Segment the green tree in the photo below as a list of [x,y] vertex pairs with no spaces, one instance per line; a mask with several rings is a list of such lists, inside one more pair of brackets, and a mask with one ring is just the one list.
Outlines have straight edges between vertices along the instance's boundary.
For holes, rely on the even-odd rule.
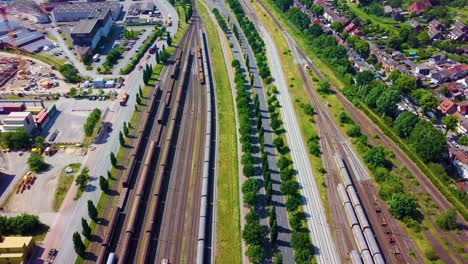
[[271,241],[274,245],[275,244],[278,236],[278,226],[277,221],[275,218],[273,221],[273,225],[272,223],[270,231]]
[[244,229],[242,233],[242,237],[244,241],[248,244],[255,244],[260,245],[262,240],[265,236],[265,232],[264,228],[260,225],[258,221],[253,221],[255,222],[247,223],[244,227]]
[[34,153],[28,158],[27,162],[31,171],[36,172],[41,172],[49,168],[50,165],[45,162],[44,162],[43,158],[40,154],[36,154]]
[[117,165],[117,160],[115,155],[112,151],[110,154],[110,158],[112,166],[116,167]]
[[429,122],[424,120],[420,120],[416,125],[409,139],[411,144],[414,149],[423,160],[428,161],[438,161],[442,159],[447,149],[447,145],[446,138],[443,133],[438,130]]
[[396,80],[394,83],[398,88],[404,92],[411,92],[411,91],[416,89],[417,86],[416,81],[415,79],[409,76],[404,74],[400,74],[400,75]]
[[442,118],[442,122],[445,126],[446,128],[445,135],[447,135],[448,131],[456,132],[458,125],[459,122],[457,117],[453,115],[447,115]]
[[468,145],[468,136],[464,135],[465,136],[461,136],[458,141],[459,144],[466,146]]
[[85,167],[81,170],[81,171],[79,175],[75,178],[75,184],[79,186],[79,188],[83,190],[87,184],[90,176],[89,175],[89,169]]
[[136,101],[137,105],[141,105],[142,102],[140,97],[138,94],[136,97]]
[[1,133],[0,136],[0,141],[1,145],[7,148],[13,149],[17,149],[26,148],[30,145],[30,136],[28,132],[23,128],[18,128],[14,131],[10,131]]
[[322,16],[324,13],[324,7],[320,5],[312,5],[311,8],[310,8],[313,13],[317,16]]
[[169,32],[168,31],[166,37],[166,41],[169,47],[170,46],[172,45],[172,39]]
[[123,133],[120,131],[119,134],[119,142],[121,146],[125,146],[125,141]]
[[283,195],[292,195],[296,194],[299,188],[299,184],[293,179],[285,181],[284,180],[281,184],[280,189]]
[[98,218],[98,213],[97,209],[94,204],[91,200],[88,200],[87,202],[88,210],[88,214],[91,219],[92,220],[96,222]]
[[257,193],[260,189],[260,184],[258,180],[254,178],[248,178],[242,185],[242,191],[244,194],[250,192]]
[[395,193],[397,194],[393,194],[392,198],[388,201],[389,209],[391,215],[400,220],[407,216],[414,218],[418,215],[418,207],[419,207],[416,200],[412,197],[405,193]]
[[285,145],[282,137],[280,136],[275,136],[274,141],[273,139],[273,144],[280,153],[282,149],[283,149]]
[[100,176],[99,179],[99,185],[101,189],[104,193],[107,193],[109,190],[109,184],[106,178],[102,176]]
[[288,196],[288,198],[286,202],[286,209],[288,212],[292,212],[296,210],[301,205],[301,201],[299,197],[296,195],[291,195],[293,196]]
[[261,263],[264,257],[264,251],[262,246],[256,244],[252,244],[250,245],[249,245],[245,253],[248,258],[249,258],[250,263]]
[[377,107],[376,108],[377,112],[384,114],[388,116],[394,116],[395,113],[397,109],[397,105],[400,101],[401,96],[401,92],[399,90],[389,88],[391,89],[386,89],[377,100],[376,103]]
[[420,45],[423,46],[427,45],[430,41],[431,40],[428,34],[427,30],[425,30],[421,31],[417,36],[417,39]]
[[387,179],[379,185],[379,190],[378,192],[380,197],[385,201],[389,199],[396,193],[400,193],[404,191],[404,188],[403,184],[399,178],[388,175]]
[[275,264],[283,264],[283,256],[280,252],[276,252],[274,255],[273,262]]
[[364,85],[368,84],[373,80],[375,79],[375,75],[373,72],[369,70],[364,70],[366,71],[358,72],[356,75],[356,81],[357,85]]
[[81,218],[82,226],[82,232],[83,236],[89,239],[91,235],[91,229],[88,223],[85,218]]
[[86,247],[83,242],[79,233],[78,232],[74,232],[73,235],[73,239],[74,249],[76,253],[80,256],[84,256],[85,251]]
[[373,147],[366,151],[364,155],[364,160],[369,166],[370,167],[374,169],[378,167],[385,167],[385,166],[387,162],[385,152],[383,147]]
[[333,29],[336,32],[341,33],[343,29],[343,25],[342,22],[338,21],[333,21],[335,22],[332,22],[330,26],[332,30]]
[[445,231],[454,230],[458,228],[456,211],[452,208],[450,208],[439,216],[436,221],[437,225],[443,230]]
[[40,149],[43,149],[45,144],[45,139],[41,136],[37,136],[35,139],[35,146]]
[[357,137],[361,136],[361,132],[360,127],[359,125],[352,125],[346,132],[347,135],[351,137]]
[[326,79],[322,79],[324,80],[319,81],[317,91],[321,94],[329,94],[331,92],[330,87],[329,81]]
[[73,88],[70,88],[69,93],[70,97],[75,97],[77,94],[77,89],[75,87],[71,87]]
[[415,125],[419,122],[419,118],[417,115],[410,112],[403,112],[403,113],[399,115],[396,119],[394,123],[393,128],[397,135],[403,138],[407,138],[411,134],[414,129]]
[[258,204],[258,197],[256,192],[247,192],[243,194],[243,200],[244,204],[248,207],[253,208]]
[[419,101],[419,104],[424,111],[432,111],[438,108],[439,103],[437,99],[433,94],[429,93],[428,94],[424,94]]
[[123,127],[124,135],[127,136],[129,135],[129,130],[128,126],[126,122],[123,122]]
[[250,177],[254,176],[255,172],[255,168],[252,164],[248,164],[243,167],[243,172],[246,177]]

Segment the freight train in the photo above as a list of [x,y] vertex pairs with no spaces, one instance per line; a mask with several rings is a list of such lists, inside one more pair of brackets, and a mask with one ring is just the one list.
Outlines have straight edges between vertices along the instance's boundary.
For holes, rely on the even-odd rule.
[[[348,171],[339,153],[335,154],[336,163],[344,182],[344,185],[340,183],[337,187],[338,193],[345,208],[345,211],[359,249],[363,264],[384,264],[385,262],[382,253],[376,240],[358,196]],[[355,263],[361,263],[356,260]]]
[[198,44],[197,46],[197,61],[199,72],[199,79],[201,84],[205,84],[205,76],[204,69],[203,64],[204,66],[204,60],[206,60],[207,59],[203,56],[201,47]]

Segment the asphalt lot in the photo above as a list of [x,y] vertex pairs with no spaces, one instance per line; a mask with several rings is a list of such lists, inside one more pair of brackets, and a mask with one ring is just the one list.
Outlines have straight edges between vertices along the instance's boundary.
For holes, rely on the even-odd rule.
[[57,136],[53,142],[56,143],[75,143],[82,142],[84,138],[83,125],[90,113],[95,108],[99,108],[104,113],[107,107],[111,105],[112,101],[109,100],[105,101],[90,101],[87,99],[81,99],[79,100],[75,99],[63,98],[56,102],[57,111],[53,117],[52,122],[42,131],[40,135],[49,140],[51,135],[56,131],[58,131]]

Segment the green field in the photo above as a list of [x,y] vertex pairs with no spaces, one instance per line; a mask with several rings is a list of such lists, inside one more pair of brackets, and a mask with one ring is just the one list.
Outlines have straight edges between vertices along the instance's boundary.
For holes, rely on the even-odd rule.
[[350,10],[351,11],[357,15],[361,20],[365,21],[370,20],[373,24],[377,24],[382,28],[383,28],[388,32],[394,32],[398,30],[397,28],[400,23],[390,18],[385,17],[381,17],[371,14],[366,13],[363,9],[359,8],[356,4],[352,3],[347,4]]
[[239,198],[239,178],[237,156],[237,148],[234,106],[232,99],[231,86],[228,78],[228,74],[219,37],[225,38],[225,36],[219,36],[213,22],[209,19],[207,11],[198,2],[197,6],[205,26],[207,34],[214,78],[216,89],[218,117],[219,130],[218,139],[219,144],[218,149],[217,191],[218,195],[217,199],[216,234],[216,263],[241,263],[241,246],[239,210],[240,203]]

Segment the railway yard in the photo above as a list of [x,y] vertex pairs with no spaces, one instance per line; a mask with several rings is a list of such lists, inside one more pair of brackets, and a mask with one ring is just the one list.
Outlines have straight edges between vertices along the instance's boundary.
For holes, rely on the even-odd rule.
[[[435,263],[466,263],[468,234],[462,198],[453,202],[448,197],[398,143],[390,138],[363,108],[343,94],[337,80],[328,82],[331,70],[298,40],[297,25],[290,24],[271,0],[232,0],[148,1],[122,0],[121,9],[141,5],[141,13],[151,17],[157,10],[164,26],[151,43],[141,40],[149,49],[140,50],[128,73],[110,74],[102,87],[95,86],[91,77],[78,76],[85,70],[72,71],[81,80],[73,84],[52,66],[11,48],[13,52],[0,55],[0,94],[6,107],[0,106],[0,113],[10,115],[0,118],[1,131],[0,174],[23,179],[24,185],[0,183],[2,191],[1,219],[23,213],[35,213],[45,228],[22,259],[23,263],[85,263],[112,264],[143,263],[225,263],[220,248],[233,246],[226,260],[238,259],[243,263],[320,263],[384,264],[427,263],[432,253]],[[397,176],[402,190],[415,202],[419,219],[411,218],[419,231],[402,217],[398,219],[389,202],[382,194],[381,182],[377,180],[376,171],[347,130],[349,124],[359,126],[367,148],[382,147],[385,165],[380,166],[390,176]],[[58,113],[47,128],[38,125],[40,118],[32,115],[20,97],[32,97],[44,106],[43,96],[47,105],[56,100]],[[23,132],[9,127],[9,122],[19,122],[9,109],[19,109],[28,117],[21,126],[33,126],[22,146],[6,145],[3,133]],[[240,227],[232,237],[240,237],[238,244],[220,239],[218,231],[233,222]],[[441,213],[454,209],[456,229],[443,230],[439,222]],[[218,182],[220,162],[235,166],[234,180]],[[219,98],[221,82],[232,97],[233,109],[221,111]],[[228,160],[220,154],[219,146],[228,138],[230,148],[236,160]],[[228,116],[235,128],[227,138],[219,129]],[[221,204],[238,215],[231,218],[221,217],[215,206]],[[7,190],[22,187],[25,193],[21,199],[8,195]],[[26,187],[27,178],[41,188],[51,188],[46,192]],[[48,162],[42,171],[32,168],[37,160]],[[318,91],[323,79],[330,86],[327,94]],[[11,174],[7,169],[17,163],[25,168]],[[74,149],[80,156],[70,159],[64,149]],[[303,2],[294,0],[291,4],[299,12]],[[124,34],[139,37],[139,31],[128,30]],[[236,197],[235,202],[221,199],[223,195]],[[10,34],[11,28],[5,17],[3,26]],[[217,188],[226,183],[225,193],[218,193]],[[350,119],[350,123],[341,122],[341,113]],[[209,39],[219,39],[221,44],[211,45]],[[83,58],[73,57],[67,64],[73,64]],[[59,188],[61,197],[57,204],[55,195]],[[311,145],[312,139],[317,145],[317,155]],[[227,67],[219,72],[213,65]],[[52,150],[61,150],[54,159]],[[109,8],[105,18],[112,20]],[[74,54],[71,43],[67,53]],[[255,34],[249,34],[246,29],[256,30]],[[4,257],[0,249],[0,264]],[[303,249],[310,241],[313,246]],[[104,85],[119,83],[118,87]]]
[[199,242],[204,241],[207,210],[207,197],[210,174],[211,142],[211,108],[208,104],[211,93],[206,83],[205,78],[208,69],[206,59],[205,44],[202,39],[203,34],[198,18],[194,15],[192,22],[171,59],[172,63],[162,75],[161,79],[153,90],[150,101],[146,107],[145,124],[138,133],[138,137],[133,154],[129,158],[129,163],[122,177],[120,195],[116,211],[110,221],[109,230],[99,250],[99,244],[94,248],[99,251],[98,263],[106,263],[109,253],[114,252],[118,259],[118,263],[127,263],[132,260],[138,263],[146,263],[155,260],[160,263],[164,258],[174,263],[191,263],[193,259],[202,258],[205,251],[205,244]]

